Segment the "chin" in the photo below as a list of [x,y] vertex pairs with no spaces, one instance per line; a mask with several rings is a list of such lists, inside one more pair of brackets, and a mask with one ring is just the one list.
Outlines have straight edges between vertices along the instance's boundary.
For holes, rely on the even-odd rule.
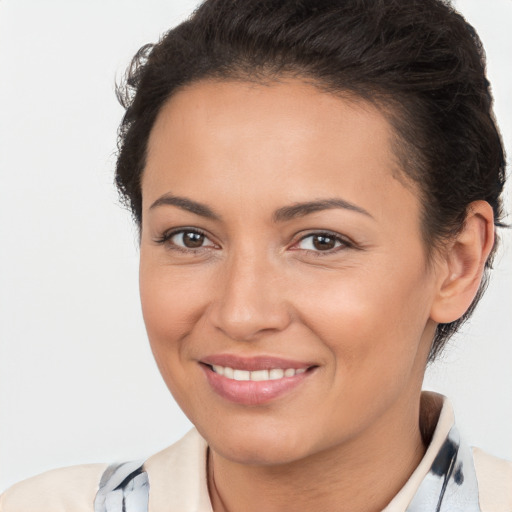
[[311,447],[307,441],[308,435],[301,436],[298,432],[292,432],[288,429],[263,428],[260,424],[251,429],[241,427],[235,431],[226,428],[222,433],[200,432],[207,441],[209,446],[218,454],[224,458],[237,463],[247,465],[263,465],[267,466],[288,464],[306,457],[311,453]]

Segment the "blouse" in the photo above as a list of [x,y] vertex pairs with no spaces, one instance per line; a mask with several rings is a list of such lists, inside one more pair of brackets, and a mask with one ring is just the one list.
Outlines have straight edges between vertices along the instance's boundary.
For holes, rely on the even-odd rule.
[[[206,466],[208,445],[195,428],[181,440],[144,461],[119,464],[92,464],[54,470],[16,484],[0,496],[0,512],[213,512],[208,491]],[[461,438],[455,425],[453,410],[448,400],[444,399],[442,409],[430,443],[421,462],[404,486],[382,512],[512,512],[512,463],[489,455],[478,449],[467,446]]]

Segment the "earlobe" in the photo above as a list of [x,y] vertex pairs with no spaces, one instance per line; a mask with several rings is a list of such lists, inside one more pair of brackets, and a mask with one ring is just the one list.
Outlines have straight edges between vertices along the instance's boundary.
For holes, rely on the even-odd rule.
[[475,201],[469,205],[464,227],[447,248],[442,257],[442,263],[443,271],[440,277],[437,295],[431,309],[431,319],[438,323],[450,323],[460,318],[470,306],[479,288],[487,259],[494,245],[494,217],[492,207],[485,201]]

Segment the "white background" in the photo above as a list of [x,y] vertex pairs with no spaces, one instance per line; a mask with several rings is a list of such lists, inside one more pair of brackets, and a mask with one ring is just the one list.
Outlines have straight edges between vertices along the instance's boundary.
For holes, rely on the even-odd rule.
[[[55,467],[88,462],[123,460],[147,456],[179,438],[190,426],[161,382],[147,343],[138,301],[136,236],[128,213],[119,206],[112,182],[115,157],[116,129],[122,114],[114,95],[114,83],[138,47],[152,41],[191,11],[196,0],[0,0],[0,490],[27,476]],[[492,284],[469,327],[454,340],[445,358],[430,369],[425,386],[450,395],[465,438],[495,454],[512,458],[512,236],[504,232],[504,248],[498,256]],[[496,112],[508,150],[512,155],[512,32],[512,0],[459,0],[457,5],[478,30],[488,52],[490,76],[496,96]],[[507,198],[507,211],[511,211],[510,193]]]

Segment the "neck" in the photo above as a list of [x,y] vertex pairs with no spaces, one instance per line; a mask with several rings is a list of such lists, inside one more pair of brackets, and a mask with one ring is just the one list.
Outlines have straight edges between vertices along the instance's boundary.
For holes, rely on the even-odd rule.
[[328,450],[291,463],[270,466],[246,465],[231,461],[210,450],[209,459],[209,484],[214,512],[254,512],[258,511],[273,512],[299,511],[304,512],[332,511],[341,512],[377,512],[382,510],[403,486],[419,463],[426,450],[419,424],[419,396],[417,406],[404,420],[403,411],[396,415],[401,421],[391,421],[388,417],[368,431],[347,442]]

